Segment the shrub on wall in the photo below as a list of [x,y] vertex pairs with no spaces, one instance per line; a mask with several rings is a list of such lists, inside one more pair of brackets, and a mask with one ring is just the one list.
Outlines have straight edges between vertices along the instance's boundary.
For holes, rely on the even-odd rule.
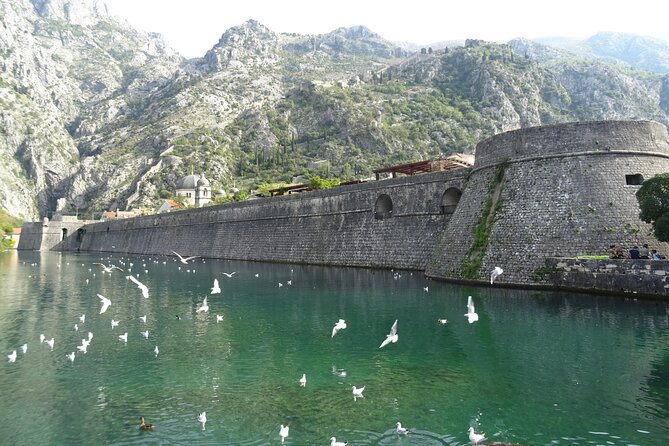
[[636,196],[641,210],[640,215],[640,219],[653,226],[655,237],[659,240],[665,242],[669,242],[669,173],[663,173],[655,176],[643,182],[641,188],[637,191]]

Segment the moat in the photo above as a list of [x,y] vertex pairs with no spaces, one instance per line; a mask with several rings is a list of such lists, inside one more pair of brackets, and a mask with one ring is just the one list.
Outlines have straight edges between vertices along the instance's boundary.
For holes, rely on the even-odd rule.
[[[531,445],[565,444],[663,445],[669,436],[669,305],[665,302],[552,292],[468,287],[427,280],[421,273],[198,259],[190,265],[178,264],[173,257],[133,257],[47,252],[10,252],[0,254],[0,330],[4,355],[0,382],[3,419],[0,438],[13,445],[101,444],[199,444],[260,445],[280,444],[279,425],[289,423],[291,432],[285,444],[304,445],[329,444],[330,436],[354,444],[468,445],[467,429],[472,426],[491,440]],[[150,290],[148,299],[118,270],[104,276],[95,261],[131,269]],[[86,355],[78,351],[73,363],[67,358],[90,330],[94,335]],[[472,295],[480,320],[470,325],[465,316],[467,296]],[[399,342],[378,348],[397,318]],[[398,421],[413,431],[406,437],[397,437],[394,427]],[[145,433],[137,427],[140,415],[157,428]],[[99,293],[113,301],[107,312],[101,315]],[[348,326],[331,338],[332,327],[342,317]],[[365,387],[364,398],[353,399],[351,386]],[[41,334],[56,340],[53,350],[38,340]],[[222,293],[209,295],[214,278],[218,278]],[[208,413],[205,431],[196,418],[201,411]],[[196,312],[208,295],[209,312]],[[17,349],[17,361],[11,364],[5,356]],[[298,383],[303,372],[308,377],[305,388]],[[111,329],[110,319],[120,320],[119,326]],[[128,332],[127,344],[117,337]],[[139,333],[149,330],[148,340]],[[19,347],[27,343],[25,356]]]

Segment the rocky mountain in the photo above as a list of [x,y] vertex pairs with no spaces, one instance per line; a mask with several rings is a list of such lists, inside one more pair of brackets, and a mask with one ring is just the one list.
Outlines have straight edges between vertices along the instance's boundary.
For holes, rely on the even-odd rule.
[[61,211],[90,215],[95,211],[139,206],[152,207],[173,193],[177,178],[190,172],[205,173],[215,189],[252,189],[265,182],[287,181],[299,174],[352,178],[369,175],[374,168],[472,150],[478,140],[506,130],[564,121],[598,119],[654,119],[669,125],[669,82],[666,77],[522,40],[503,45],[470,40],[463,46],[424,52],[408,52],[364,27],[341,28],[322,35],[277,34],[254,20],[229,29],[202,58],[185,60],[169,48],[158,35],[139,33],[123,21],[108,14],[103,3],[92,0],[0,0],[0,169],[0,207],[15,216],[31,219]]

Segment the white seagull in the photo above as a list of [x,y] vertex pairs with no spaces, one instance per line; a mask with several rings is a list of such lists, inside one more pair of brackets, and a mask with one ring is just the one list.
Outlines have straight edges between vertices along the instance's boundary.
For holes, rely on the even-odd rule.
[[224,315],[216,315],[216,319],[217,323],[223,321],[224,319]]
[[331,441],[330,446],[344,446],[348,445],[348,442],[338,442],[335,437],[331,437],[330,440]]
[[475,433],[475,431],[473,427],[469,427],[468,431],[469,433],[469,439],[471,443],[475,445],[484,440],[485,438],[484,434],[479,434]]
[[128,334],[126,331],[123,335],[119,335],[118,338],[126,343],[127,343],[127,340]]
[[339,321],[335,324],[333,328],[331,337],[334,337],[338,332],[340,330],[347,328],[347,325],[344,319],[339,319]]
[[40,344],[42,344],[43,343],[45,339],[45,335],[44,334],[40,334]]
[[79,317],[80,322],[83,324],[85,321],[86,316],[87,315],[83,314]]
[[223,272],[221,273],[229,278],[231,278],[235,273],[236,275],[236,271],[231,273]]
[[96,295],[100,298],[102,305],[102,306],[100,310],[100,314],[102,314],[106,312],[108,308],[112,303],[110,299],[107,298],[100,294],[98,294]]
[[207,301],[207,297],[205,297],[202,304],[196,311],[197,312],[208,312],[209,308]]
[[144,337],[148,339],[149,333],[149,331],[147,330],[140,333],[144,336]]
[[50,339],[45,341],[49,346],[51,351],[53,351],[55,341],[53,337]]
[[113,331],[114,327],[118,326],[120,322],[121,321],[117,321],[113,319],[111,321],[111,327]]
[[397,422],[396,425],[396,433],[399,435],[405,435],[409,433],[409,429],[402,427],[400,422]]
[[289,434],[289,427],[290,426],[286,425],[287,426],[281,425],[279,435],[280,435],[282,444],[284,443],[285,438],[287,438]]
[[499,267],[495,267],[491,272],[490,277],[490,284],[492,285],[497,277],[503,273],[503,269]]
[[78,324],[75,323],[74,326],[75,331],[78,331],[79,327],[78,328]]
[[135,283],[137,286],[141,291],[144,298],[149,298],[149,296],[148,287],[142,283],[132,275],[130,275],[125,277]]
[[393,324],[389,333],[386,338],[379,347],[379,348],[383,348],[384,347],[390,343],[395,343],[398,341],[397,328],[397,320],[395,320],[394,324]]
[[156,357],[158,356],[159,352],[158,346],[156,345],[154,349],[154,353]]
[[198,422],[202,423],[202,430],[205,430],[205,425],[207,421],[206,412],[202,411],[198,416]]
[[214,279],[213,287],[212,287],[210,295],[211,294],[219,294],[221,291],[218,280],[216,279]]
[[15,362],[17,357],[17,353],[16,350],[13,350],[11,354],[7,355],[9,364],[10,363],[14,363]]
[[448,322],[447,319],[438,319],[438,321],[441,325],[445,325]]
[[364,398],[363,392],[365,388],[365,386],[358,388],[356,386],[352,386],[352,393],[354,397],[354,399],[359,397]]
[[146,323],[147,317],[146,315],[139,317],[139,319],[144,323]]
[[75,352],[72,352],[66,355],[66,357],[72,362],[74,362],[75,356]]
[[95,265],[101,265],[103,272],[110,273],[115,269],[122,271],[124,270],[120,268],[115,265],[106,266],[105,264],[101,263],[92,263]]
[[468,318],[468,321],[470,324],[475,322],[478,321],[479,317],[477,313],[475,311],[475,307],[473,301],[472,296],[468,296],[467,311],[468,312],[464,315]]
[[171,251],[176,255],[177,255],[181,263],[186,264],[188,264],[188,261],[192,259],[199,257],[197,256],[192,256],[185,258],[183,257],[178,253],[174,251]]
[[27,344],[23,344],[21,347],[22,353],[25,354],[26,354],[27,350]]
[[305,387],[306,385],[306,374],[303,374],[299,381],[301,387]]
[[77,349],[85,354],[87,352],[87,348],[89,344],[90,340],[89,342],[84,342],[87,340],[83,339],[85,340],[82,340],[82,345],[78,346],[77,345]]

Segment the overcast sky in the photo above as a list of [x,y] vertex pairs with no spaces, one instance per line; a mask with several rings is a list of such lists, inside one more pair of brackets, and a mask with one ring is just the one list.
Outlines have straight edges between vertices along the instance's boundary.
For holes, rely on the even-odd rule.
[[275,32],[295,32],[303,34],[323,34],[340,27],[364,25],[388,40],[426,44],[455,39],[476,38],[493,41],[505,41],[518,37],[588,37],[600,31],[613,31],[660,37],[669,41],[669,0],[606,1],[598,0],[556,0],[549,2],[538,0],[402,0],[337,0],[330,2],[312,0],[105,0],[110,10],[141,30],[162,33],[169,45],[186,57],[200,57],[216,43],[225,30],[251,19],[257,20]]

